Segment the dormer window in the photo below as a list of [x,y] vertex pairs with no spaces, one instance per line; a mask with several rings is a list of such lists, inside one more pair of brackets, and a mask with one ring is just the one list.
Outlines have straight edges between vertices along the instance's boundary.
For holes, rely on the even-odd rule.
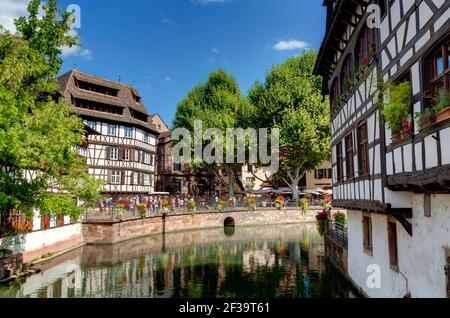
[[137,103],[140,103],[141,101],[141,97],[137,95],[132,91],[133,100]]
[[85,81],[79,80],[75,78],[75,85],[80,89],[97,93],[110,96],[117,97],[118,95],[118,90],[116,89],[100,85],[91,83]]

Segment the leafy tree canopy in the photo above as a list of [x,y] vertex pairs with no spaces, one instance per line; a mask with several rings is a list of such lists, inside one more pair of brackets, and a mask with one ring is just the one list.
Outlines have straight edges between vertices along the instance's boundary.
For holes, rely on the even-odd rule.
[[[43,208],[50,206],[56,215],[62,211],[66,214],[74,213],[79,215],[79,210],[74,203],[72,210],[68,208],[67,198],[71,199],[75,196],[84,201],[85,206],[92,204],[97,198],[102,184],[88,175],[86,171],[85,161],[77,157],[75,146],[83,144],[84,124],[80,118],[70,114],[70,106],[58,98],[57,84],[54,78],[60,70],[62,61],[60,56],[62,47],[76,45],[78,39],[68,35],[70,17],[68,13],[61,14],[54,0],[49,1],[43,5],[44,13],[43,17],[38,17],[38,10],[41,5],[41,0],[32,0],[28,7],[29,16],[16,19],[17,34],[11,34],[0,27],[0,209],[2,216],[7,215],[12,208],[23,210],[31,219],[33,207]],[[65,197],[54,198],[61,194],[50,193],[50,189],[64,189]],[[34,175],[30,179],[30,171]]]
[[288,59],[284,64],[273,66],[272,70],[266,75],[265,83],[256,82],[249,92],[249,98],[257,111],[253,122],[255,127],[268,128],[280,128],[280,169],[275,178],[283,179],[292,188],[294,199],[298,200],[298,183],[305,173],[316,169],[324,160],[328,160],[330,155],[330,124],[328,104],[321,95],[321,78],[312,74],[317,56],[316,51],[307,51],[299,56]]

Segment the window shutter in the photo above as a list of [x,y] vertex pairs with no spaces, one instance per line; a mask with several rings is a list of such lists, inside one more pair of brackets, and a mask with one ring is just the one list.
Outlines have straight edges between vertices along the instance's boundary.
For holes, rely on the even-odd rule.
[[125,150],[123,148],[119,148],[119,160],[123,160],[125,159],[124,155],[125,157]]
[[126,171],[122,171],[120,172],[121,176],[121,184],[123,185],[127,183],[125,183]]
[[112,176],[112,172],[113,171],[109,170],[107,172],[107,183],[110,184],[111,184]]
[[110,149],[112,148],[108,147],[106,149],[106,159],[109,160],[110,160],[111,156]]
[[140,175],[140,184],[141,186],[144,185],[144,175],[142,172]]

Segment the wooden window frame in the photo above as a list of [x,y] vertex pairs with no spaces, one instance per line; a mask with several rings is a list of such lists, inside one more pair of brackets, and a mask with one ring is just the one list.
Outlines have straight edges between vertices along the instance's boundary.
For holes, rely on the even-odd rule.
[[342,141],[341,141],[337,144],[336,148],[337,162],[337,181],[343,181],[344,178],[343,173],[344,175],[343,170],[344,167],[343,162],[343,154]]
[[347,179],[351,179],[354,178],[355,174],[354,163],[354,152],[353,137],[353,133],[351,132],[345,137],[346,159],[346,169]]
[[[425,85],[427,89],[425,92],[425,98],[429,99],[433,99],[439,96],[440,87],[448,92],[450,88],[450,68],[449,57],[450,37],[447,37],[432,51],[425,57],[426,65],[428,70],[425,81]],[[437,65],[437,61],[439,58],[439,54],[442,59],[442,67],[443,69],[441,74],[438,74]]]
[[398,245],[397,225],[397,222],[394,220],[388,219],[387,226],[388,243],[389,259],[390,268],[398,273],[399,269]]
[[356,42],[355,51],[355,65],[359,62],[359,66],[370,65],[370,43],[376,43],[375,38],[375,34],[374,29],[368,28],[370,27],[365,26],[361,31]]
[[360,177],[365,177],[370,174],[369,153],[368,129],[367,121],[358,126],[357,130],[358,152],[358,173]]
[[363,215],[362,225],[363,235],[363,249],[365,253],[371,256],[373,256],[373,232],[372,217],[369,215]]

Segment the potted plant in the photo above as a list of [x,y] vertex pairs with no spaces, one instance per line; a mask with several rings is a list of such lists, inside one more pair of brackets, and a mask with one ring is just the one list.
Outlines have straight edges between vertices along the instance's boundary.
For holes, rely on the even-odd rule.
[[334,216],[334,218],[336,222],[337,223],[343,226],[345,226],[346,222],[346,215],[342,212],[337,212]]
[[329,219],[328,218],[328,212],[325,208],[324,210],[316,215],[316,219],[318,224],[318,230],[320,234],[320,235],[324,236],[327,232]]
[[217,203],[216,209],[219,211],[223,211],[225,206],[225,201],[222,199],[220,199]]
[[249,199],[248,197],[248,204],[251,209],[253,212],[256,211],[256,199],[254,197],[250,197]]
[[196,213],[195,212],[196,206],[196,202],[192,199],[190,199],[187,204],[188,208],[188,211],[192,214]]
[[411,86],[409,81],[405,81],[397,84],[394,84],[390,82],[386,83],[385,92],[388,92],[388,101],[383,108],[382,113],[388,125],[392,132],[392,139],[395,141],[405,138],[408,133],[412,134],[412,120],[409,119],[409,111],[412,100],[411,93]]
[[284,204],[284,200],[283,196],[279,196],[275,201],[275,207],[279,210],[281,210]]
[[438,97],[432,99],[434,106],[430,107],[426,107],[424,111],[416,113],[416,118],[418,119],[421,130],[423,130],[436,123],[438,123],[450,118],[450,93],[444,90],[441,90]]
[[124,217],[124,214],[126,206],[122,203],[118,203],[114,208],[114,213],[117,220],[122,221]]
[[137,207],[140,217],[142,218],[146,218],[147,214],[147,207],[145,203],[140,203],[135,206]]
[[170,203],[167,199],[163,199],[161,203],[162,211],[163,215],[167,215],[169,212],[170,207]]

